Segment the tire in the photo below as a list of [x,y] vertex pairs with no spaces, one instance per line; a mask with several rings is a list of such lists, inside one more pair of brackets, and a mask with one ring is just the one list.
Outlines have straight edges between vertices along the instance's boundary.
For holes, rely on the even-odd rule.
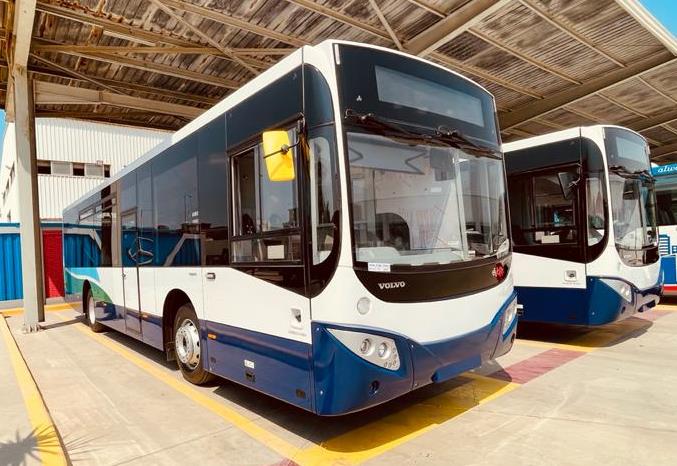
[[85,293],[85,298],[83,301],[85,306],[83,310],[85,321],[92,331],[96,333],[100,333],[105,330],[105,326],[96,320],[95,308],[95,304],[93,296],[90,289]]
[[200,325],[193,307],[191,304],[184,304],[179,309],[176,315],[173,329],[174,341],[174,349],[176,356],[177,365],[186,380],[196,385],[202,385],[206,384],[212,380],[214,376],[205,370],[202,359],[202,343],[200,333]]

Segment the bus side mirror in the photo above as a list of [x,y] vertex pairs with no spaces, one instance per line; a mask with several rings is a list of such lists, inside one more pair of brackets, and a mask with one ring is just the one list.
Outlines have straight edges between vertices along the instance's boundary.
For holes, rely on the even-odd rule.
[[567,200],[572,200],[575,189],[580,179],[577,175],[571,172],[558,172],[558,178],[563,197]]
[[294,181],[295,177],[295,171],[292,147],[289,140],[289,135],[287,131],[283,130],[271,130],[263,133],[262,138],[264,159],[266,164],[266,168],[269,179],[274,182]]

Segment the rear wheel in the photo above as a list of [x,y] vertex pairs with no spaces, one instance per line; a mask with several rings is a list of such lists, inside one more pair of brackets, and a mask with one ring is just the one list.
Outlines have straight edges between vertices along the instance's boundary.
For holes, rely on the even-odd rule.
[[97,321],[96,316],[96,308],[94,298],[91,292],[91,290],[87,290],[84,301],[85,305],[84,313],[85,315],[85,320],[88,325],[93,332],[98,333],[102,332],[106,329],[102,324]]
[[184,378],[190,382],[197,385],[205,384],[213,379],[213,375],[206,371],[203,366],[202,355],[202,342],[200,336],[200,329],[198,320],[192,305],[185,304],[179,308],[176,316],[174,326],[174,342],[176,358],[178,366],[181,371]]

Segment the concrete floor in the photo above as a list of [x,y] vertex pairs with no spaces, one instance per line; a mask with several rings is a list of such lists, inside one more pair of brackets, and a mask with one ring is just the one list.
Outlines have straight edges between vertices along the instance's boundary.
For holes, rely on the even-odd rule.
[[[21,316],[6,318],[73,463],[104,465],[131,464],[226,464],[231,465],[400,464],[677,464],[677,399],[671,390],[677,383],[677,304],[661,305],[658,310],[596,330],[521,325],[518,342],[512,352],[493,363],[443,384],[426,387],[385,405],[358,414],[336,418],[320,418],[227,381],[211,387],[196,387],[184,382],[174,365],[165,363],[162,354],[114,331],[95,335],[79,321],[79,313],[69,309],[47,313],[46,330],[32,335],[20,334]],[[30,436],[31,429],[4,344],[0,343],[0,465],[13,464],[11,456],[22,450],[30,463],[29,449],[15,447]]]

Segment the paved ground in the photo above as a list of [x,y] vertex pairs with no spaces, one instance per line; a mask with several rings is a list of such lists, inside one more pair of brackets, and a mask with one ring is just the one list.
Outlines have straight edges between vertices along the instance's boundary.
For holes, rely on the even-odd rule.
[[[218,385],[201,389],[184,382],[173,366],[164,362],[161,353],[113,332],[94,334],[79,321],[79,313],[69,309],[48,312],[46,330],[34,335],[20,334],[21,316],[8,316],[7,321],[48,408],[70,462],[86,464],[230,464],[235,465],[400,464],[677,464],[677,399],[671,391],[677,384],[677,305],[673,305],[599,329],[585,330],[561,327],[521,326],[514,351],[493,363],[441,385],[427,387],[375,409],[342,418],[320,418],[224,380]],[[28,404],[21,388],[31,383],[18,377],[8,339],[0,340],[0,464],[58,463],[58,455],[50,456],[56,436],[30,434],[36,428],[25,407],[43,405],[39,397]]]

